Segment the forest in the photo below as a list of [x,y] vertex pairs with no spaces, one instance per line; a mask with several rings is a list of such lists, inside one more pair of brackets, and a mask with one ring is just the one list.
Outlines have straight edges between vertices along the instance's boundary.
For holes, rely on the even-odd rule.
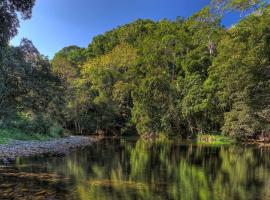
[[[152,136],[180,136],[184,138],[195,137],[199,134],[220,134],[242,140],[263,137],[270,138],[270,8],[265,0],[213,0],[211,4],[188,18],[178,17],[174,20],[165,19],[158,21],[139,19],[126,25],[120,26],[101,35],[96,36],[86,48],[75,46],[64,47],[51,59],[41,54],[29,39],[23,39],[18,47],[10,46],[10,40],[17,34],[19,26],[19,15],[25,20],[30,19],[35,0],[2,0],[0,6],[0,129],[16,131],[29,134],[60,135],[67,131],[75,134],[88,135],[95,134],[127,136],[131,135]],[[230,27],[224,27],[221,22],[223,17],[230,12],[238,12],[241,18],[238,23]]]

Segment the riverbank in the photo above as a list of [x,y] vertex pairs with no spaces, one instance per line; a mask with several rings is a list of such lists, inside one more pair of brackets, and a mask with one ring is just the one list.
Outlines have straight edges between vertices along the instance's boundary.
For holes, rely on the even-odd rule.
[[198,134],[196,140],[198,144],[206,144],[217,145],[234,144],[237,142],[236,140],[227,136],[226,136],[219,134]]
[[19,141],[15,140],[12,142],[8,144],[1,144],[0,147],[0,162],[4,164],[10,163],[16,159],[16,157],[29,157],[41,155],[47,155],[47,154],[55,156],[60,156],[65,155],[71,150],[79,147],[83,147],[91,145],[95,140],[95,139],[89,137],[77,136],[68,136],[70,137],[53,139],[46,141]]

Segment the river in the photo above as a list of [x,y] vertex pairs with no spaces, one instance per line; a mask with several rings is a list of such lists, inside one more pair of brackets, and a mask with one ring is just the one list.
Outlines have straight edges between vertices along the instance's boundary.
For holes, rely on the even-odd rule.
[[270,200],[270,148],[260,147],[253,145],[231,145],[219,146],[199,145],[173,140],[166,140],[151,142],[146,142],[137,139],[117,138],[105,138],[86,148],[76,150],[64,157],[50,157],[18,158],[13,165],[0,167],[0,199],[61,200],[161,200]]

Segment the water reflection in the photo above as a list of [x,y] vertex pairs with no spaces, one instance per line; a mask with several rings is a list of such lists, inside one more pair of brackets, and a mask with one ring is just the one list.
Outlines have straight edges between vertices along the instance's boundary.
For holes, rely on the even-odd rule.
[[46,158],[18,159],[13,167],[0,167],[0,199],[39,199],[92,200],[117,200],[121,199],[130,200],[136,199],[155,200],[212,200],[228,200],[237,199],[241,200],[270,199],[270,149],[253,147],[237,146],[224,146],[218,147],[200,146],[168,140],[148,143],[141,140],[119,139],[105,139],[88,148],[79,150],[63,158]]

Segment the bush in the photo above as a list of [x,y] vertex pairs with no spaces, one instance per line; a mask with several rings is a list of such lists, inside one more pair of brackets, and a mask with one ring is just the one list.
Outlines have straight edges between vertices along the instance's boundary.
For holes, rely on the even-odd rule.
[[51,135],[52,136],[63,136],[64,132],[62,128],[53,122],[46,116],[41,114],[23,113],[19,113],[15,119],[10,123],[10,127],[12,127],[21,130],[26,133],[31,134]]
[[50,127],[50,130],[49,135],[53,137],[64,137],[65,135],[64,129],[62,127],[58,126],[54,126]]
[[231,138],[224,135],[218,134],[198,134],[197,137],[197,142],[201,144],[231,144],[235,142],[235,140]]

